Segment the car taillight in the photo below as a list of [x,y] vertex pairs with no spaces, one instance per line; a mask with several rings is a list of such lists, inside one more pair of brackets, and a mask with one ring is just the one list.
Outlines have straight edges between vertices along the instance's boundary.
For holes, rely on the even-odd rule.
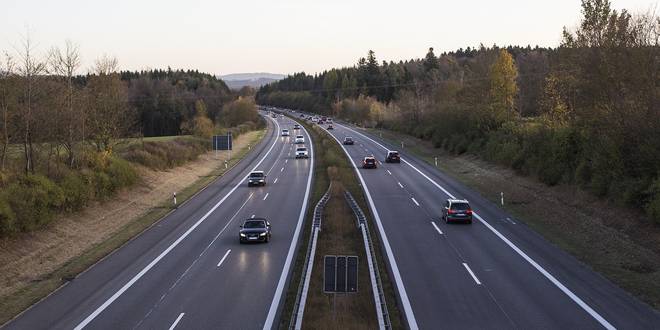
[[456,213],[455,212],[455,211],[451,209],[448,209],[447,213],[450,214]]
[[466,210],[467,215],[468,214],[472,214],[472,210]]

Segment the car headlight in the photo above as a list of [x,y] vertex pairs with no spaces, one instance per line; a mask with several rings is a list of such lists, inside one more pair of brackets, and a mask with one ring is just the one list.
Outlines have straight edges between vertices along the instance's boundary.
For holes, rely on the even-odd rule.
[[264,237],[262,236],[266,236],[266,234],[268,233],[264,232],[259,235],[259,236]]
[[240,233],[240,237],[246,237],[246,234],[242,233]]

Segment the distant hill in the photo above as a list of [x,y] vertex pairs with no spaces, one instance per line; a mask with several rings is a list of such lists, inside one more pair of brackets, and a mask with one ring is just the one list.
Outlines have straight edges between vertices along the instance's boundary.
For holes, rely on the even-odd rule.
[[221,79],[227,84],[230,89],[239,89],[245,86],[250,86],[256,88],[258,88],[264,85],[275,81],[280,80],[287,76],[282,74],[264,73],[236,73],[234,74],[230,74],[217,76]]

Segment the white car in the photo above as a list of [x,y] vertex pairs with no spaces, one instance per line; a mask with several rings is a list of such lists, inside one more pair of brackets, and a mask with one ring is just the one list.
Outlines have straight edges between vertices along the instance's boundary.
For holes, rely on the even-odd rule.
[[304,136],[302,135],[297,135],[295,138],[295,139],[294,143],[297,144],[304,144],[305,142]]
[[295,158],[309,158],[308,152],[306,147],[297,147],[295,153]]
[[290,136],[290,133],[288,129],[282,129],[281,136]]

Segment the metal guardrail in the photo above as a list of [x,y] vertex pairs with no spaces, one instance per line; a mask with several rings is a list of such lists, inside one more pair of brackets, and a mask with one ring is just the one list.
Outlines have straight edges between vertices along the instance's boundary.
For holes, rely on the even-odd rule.
[[318,233],[321,229],[322,216],[324,207],[330,197],[330,191],[332,187],[332,182],[326,192],[316,205],[313,214],[313,219],[310,238],[307,249],[305,260],[302,271],[295,302],[292,313],[291,319],[288,328],[292,330],[299,330],[301,329],[306,299],[314,261],[316,247],[316,243],[318,238]]
[[391,324],[379,270],[377,265],[375,252],[365,215],[349,191],[345,191],[345,197],[356,217],[358,226],[361,230],[367,254],[367,257],[372,285],[372,290],[377,311],[377,316],[380,329],[392,329]]

